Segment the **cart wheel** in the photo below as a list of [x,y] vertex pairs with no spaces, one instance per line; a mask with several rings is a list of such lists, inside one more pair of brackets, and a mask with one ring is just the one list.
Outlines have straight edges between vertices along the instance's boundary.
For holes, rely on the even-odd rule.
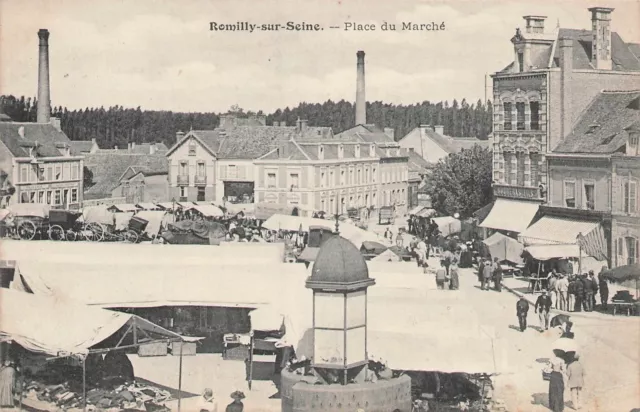
[[66,240],[69,241],[76,241],[77,239],[77,234],[75,231],[71,230],[68,230],[66,234]]
[[64,230],[61,226],[57,225],[54,225],[49,228],[48,232],[48,236],[50,240],[57,241],[61,241],[65,240],[65,234]]
[[20,239],[25,240],[31,240],[34,238],[37,231],[36,227],[34,223],[28,220],[27,220],[20,223],[17,227],[17,232]]
[[105,233],[104,229],[101,224],[92,222],[85,226],[85,230],[88,230],[92,232],[92,240],[95,241],[102,241],[104,238]]
[[137,242],[139,238],[138,234],[133,230],[128,230],[124,235],[124,240],[130,243],[137,243]]

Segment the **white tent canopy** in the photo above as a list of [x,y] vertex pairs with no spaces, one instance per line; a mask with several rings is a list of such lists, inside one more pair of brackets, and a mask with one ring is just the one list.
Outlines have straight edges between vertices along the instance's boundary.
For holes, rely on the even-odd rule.
[[109,207],[104,205],[100,205],[96,206],[92,206],[86,207],[82,210],[83,215],[82,216],[83,221],[87,223],[98,223],[106,225],[115,225],[115,220],[114,213],[108,210]]
[[164,220],[166,215],[167,215],[166,211],[154,210],[141,210],[134,215],[137,217],[146,220],[148,223],[145,229],[145,233],[151,236],[158,235],[163,225]]
[[140,209],[134,204],[117,204],[109,207],[109,209],[118,212],[134,212]]
[[544,216],[519,235],[524,245],[549,244],[576,244],[578,235],[580,234],[587,236],[599,226],[599,222],[588,221],[576,219],[570,219],[551,216]]
[[160,206],[149,202],[142,202],[136,204],[137,207],[143,210],[150,210],[148,211],[156,210],[160,209]]
[[479,225],[480,227],[503,230],[519,233],[525,231],[538,211],[539,205],[533,202],[517,201],[497,198],[490,212],[483,222]]
[[209,245],[170,245],[136,244],[134,253],[131,245],[117,242],[60,242],[48,241],[28,242],[3,239],[0,245],[0,255],[3,260],[26,261],[57,262],[64,263],[69,266],[82,263],[90,263],[98,265],[110,265],[119,262],[134,266],[144,266],[152,262],[159,265],[178,265],[184,262],[195,265],[210,265],[211,271],[215,270],[213,265],[281,263],[284,259],[284,243],[248,243],[224,242],[219,246],[214,247]]
[[72,354],[88,354],[91,348],[113,335],[126,325],[134,323],[136,327],[164,338],[180,340],[180,336],[133,315],[91,307],[68,300],[35,295],[7,289],[0,289],[0,339],[5,340],[12,340],[28,350],[54,356],[64,356]]
[[201,214],[206,217],[224,217],[224,212],[220,208],[212,204],[204,204],[202,205],[195,205],[186,209],[186,211],[195,210]]
[[460,233],[462,228],[461,221],[453,217],[449,216],[441,217],[432,218],[432,221],[437,224],[442,236],[446,237],[453,234]]
[[45,218],[48,217],[50,206],[45,204],[31,203],[17,203],[8,206],[7,208],[13,216],[29,216]]
[[500,261],[507,260],[513,263],[522,263],[523,261],[521,256],[524,249],[523,245],[514,239],[497,232],[491,236],[483,241],[483,242],[488,248],[492,258],[498,258]]

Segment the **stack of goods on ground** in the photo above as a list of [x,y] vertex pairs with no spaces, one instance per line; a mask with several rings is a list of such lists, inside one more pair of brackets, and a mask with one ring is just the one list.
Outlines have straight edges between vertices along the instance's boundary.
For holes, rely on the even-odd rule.
[[[170,411],[163,404],[173,398],[169,392],[150,385],[135,382],[133,367],[126,354],[121,351],[113,351],[105,355],[97,354],[91,354],[85,359],[86,397],[86,402],[92,409],[108,410]],[[23,376],[24,398],[46,402],[58,409],[82,408],[84,403],[83,394],[83,372],[81,364],[72,358],[61,358],[48,363],[43,367],[33,370],[25,368]]]
[[416,372],[407,372],[412,381],[412,395],[415,411],[456,411],[463,410],[476,412],[487,411],[497,406],[491,400],[492,385],[489,377],[484,375],[472,375],[460,373]]
[[631,303],[633,303],[635,300],[632,294],[627,290],[620,290],[611,298],[612,302]]
[[218,244],[226,239],[226,229],[222,223],[205,221],[199,222],[188,220],[183,220],[168,225],[168,230],[164,231],[161,235],[168,244]]

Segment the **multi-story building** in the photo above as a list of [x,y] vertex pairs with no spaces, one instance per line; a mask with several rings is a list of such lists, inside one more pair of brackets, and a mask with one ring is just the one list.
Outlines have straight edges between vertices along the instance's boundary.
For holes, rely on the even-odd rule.
[[[505,68],[492,75],[494,106],[493,132],[494,138],[493,157],[493,190],[497,204],[487,218],[486,227],[518,233],[528,226],[537,212],[537,205],[544,204],[548,199],[547,155],[571,133],[574,124],[593,99],[603,90],[633,90],[640,81],[640,61],[633,51],[638,45],[627,43],[611,28],[611,14],[614,9],[599,7],[590,8],[592,30],[582,30],[558,28],[547,31],[545,27],[545,16],[524,16],[526,27],[524,31],[517,29],[512,39],[515,60]],[[515,216],[509,219],[499,218],[508,215]],[[528,210],[521,214],[523,208]]]
[[0,207],[16,203],[42,203],[57,208],[79,208],[82,202],[83,184],[83,157],[71,155],[68,137],[60,130],[58,119],[51,119],[54,123],[22,123],[7,121],[7,116],[3,114],[4,121],[0,121],[0,168],[6,175],[4,192],[0,202]]
[[379,184],[381,177],[380,159],[376,145],[372,143],[366,143],[348,136],[327,138],[301,138],[294,140],[283,141],[279,146],[255,161],[257,178],[256,193],[258,200],[262,202],[284,204],[298,207],[302,211],[318,210],[327,212],[345,214],[348,209],[374,206],[378,204]]
[[[640,201],[637,188],[640,184],[640,154],[638,141],[640,133],[640,91],[612,92],[605,91],[600,93],[586,109],[570,134],[547,157],[549,173],[548,207],[543,207],[546,216],[557,216],[573,222],[575,227],[580,229],[589,242],[585,242],[586,253],[604,260],[610,257],[609,265],[616,266],[638,263],[638,250],[640,243]],[[544,236],[552,240],[559,228],[567,235],[567,225],[548,230]],[[535,229],[536,223],[522,235]],[[577,236],[574,229],[570,236]]]
[[398,141],[399,145],[404,148],[411,149],[422,157],[428,162],[435,164],[440,160],[446,158],[449,154],[461,152],[464,149],[470,149],[476,145],[486,148],[491,148],[491,141],[487,140],[481,140],[474,137],[453,137],[444,135],[444,126],[440,125],[429,125],[423,124],[412,130],[406,135]]

